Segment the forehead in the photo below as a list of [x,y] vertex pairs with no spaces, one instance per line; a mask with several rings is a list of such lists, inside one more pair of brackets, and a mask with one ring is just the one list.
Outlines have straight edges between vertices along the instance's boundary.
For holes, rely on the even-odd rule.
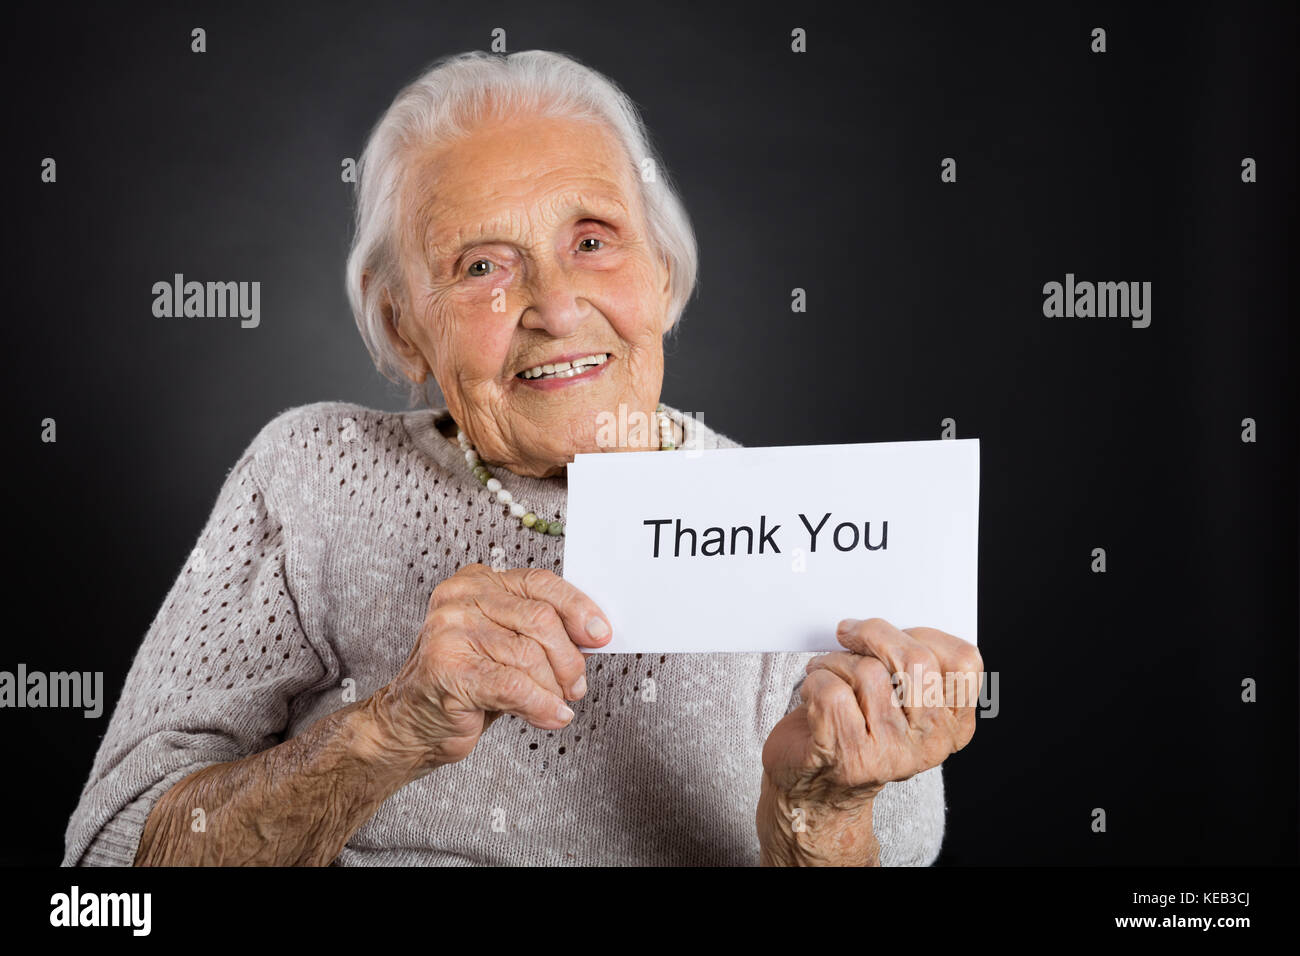
[[558,214],[586,209],[593,215],[603,211],[630,213],[639,206],[629,163],[614,134],[604,126],[587,121],[544,117],[528,117],[494,121],[479,127],[447,146],[413,150],[406,163],[403,203],[408,224],[420,239],[456,240],[456,232],[519,219],[517,212],[524,207],[537,207]]

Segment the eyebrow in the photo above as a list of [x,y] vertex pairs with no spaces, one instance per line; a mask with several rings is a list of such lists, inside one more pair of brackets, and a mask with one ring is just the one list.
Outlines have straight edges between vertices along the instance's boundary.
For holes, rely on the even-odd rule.
[[[514,241],[506,233],[504,219],[489,223],[473,236],[450,249],[436,244],[428,245],[429,250],[437,260],[455,262],[468,250],[478,245]],[[627,214],[627,207],[621,201],[608,196],[599,195],[590,197],[586,201],[573,197],[564,208],[565,217],[577,216],[582,219],[603,220],[612,212]]]

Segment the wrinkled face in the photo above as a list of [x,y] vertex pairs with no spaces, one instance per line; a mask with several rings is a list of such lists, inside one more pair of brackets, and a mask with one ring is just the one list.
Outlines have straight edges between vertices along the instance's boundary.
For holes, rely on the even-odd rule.
[[[407,159],[401,201],[406,302],[395,322],[402,348],[417,382],[432,372],[458,425],[466,431],[482,459],[522,475],[556,475],[575,453],[602,451],[597,438],[610,433],[607,415],[642,413],[653,423],[663,379],[663,334],[667,331],[670,271],[649,242],[634,174],[612,134],[599,125],[567,119],[521,116],[485,124],[448,147],[413,151]],[[576,361],[579,367],[535,377],[534,369]]]

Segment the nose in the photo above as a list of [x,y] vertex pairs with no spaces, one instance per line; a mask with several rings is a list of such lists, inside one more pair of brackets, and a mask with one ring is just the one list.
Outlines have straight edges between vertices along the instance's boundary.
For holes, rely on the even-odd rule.
[[591,307],[589,302],[583,298],[574,274],[559,263],[552,262],[537,267],[527,286],[529,300],[521,321],[524,328],[544,330],[554,337],[560,338],[568,336],[578,329]]

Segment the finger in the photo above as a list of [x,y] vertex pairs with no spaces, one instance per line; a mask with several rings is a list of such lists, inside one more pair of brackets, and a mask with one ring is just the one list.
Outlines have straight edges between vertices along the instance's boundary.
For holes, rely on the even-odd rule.
[[506,590],[518,596],[547,602],[557,611],[570,638],[575,644],[585,647],[600,647],[608,643],[612,632],[611,625],[596,603],[578,588],[552,572],[541,568],[513,569],[498,574],[499,582]]
[[982,658],[975,646],[950,634],[931,628],[913,628],[907,630],[914,638],[932,648],[944,672],[944,686],[945,704],[954,718],[953,737],[955,751],[964,748],[973,737],[977,723],[979,695],[982,684],[984,668]]
[[524,672],[537,684],[557,696],[564,697],[562,685],[558,682],[544,648],[538,643],[507,628],[488,622],[484,623],[471,639],[479,653],[504,666],[514,668]]
[[808,674],[800,688],[800,693],[806,713],[810,737],[819,756],[837,766],[841,765],[844,752],[862,752],[869,744],[865,719],[851,685],[828,669],[815,669]]
[[[480,592],[474,596],[474,604],[488,620],[503,628],[535,643],[545,654],[552,680],[565,690],[570,700],[577,700],[586,692],[585,658],[571,640],[556,609],[548,602],[527,598],[521,598],[498,590]],[[547,682],[538,680],[545,686]]]
[[479,657],[468,671],[461,676],[461,695],[473,706],[484,711],[497,711],[515,714],[539,729],[557,729],[565,726],[572,720],[574,713],[559,695],[542,687],[522,670],[500,664],[487,657]]
[[955,710],[977,707],[983,679],[984,667],[981,655],[973,644],[935,628],[916,627],[903,630],[914,639],[930,648],[935,655],[945,676],[946,705]]
[[835,652],[811,659],[807,666],[808,671],[828,670],[852,687],[867,724],[867,733],[881,739],[889,733],[906,736],[909,725],[901,707],[894,683],[884,663],[872,656],[857,655],[845,652]]
[[[927,730],[935,720],[935,711],[943,706],[943,676],[939,669],[939,660],[929,647],[882,618],[861,619],[845,618],[835,632],[838,640],[852,652],[880,659],[900,686],[900,695],[907,722],[921,730]],[[925,695],[928,687],[931,696]]]
[[[840,622],[837,637],[841,644],[854,653],[876,657],[886,665],[892,675],[900,675],[903,709],[911,725],[926,728],[934,721],[933,710],[942,706],[942,676],[938,660],[929,647],[881,618],[866,620],[847,619]],[[933,692],[936,685],[941,689],[937,695]],[[927,700],[925,692],[928,687],[931,692]]]

